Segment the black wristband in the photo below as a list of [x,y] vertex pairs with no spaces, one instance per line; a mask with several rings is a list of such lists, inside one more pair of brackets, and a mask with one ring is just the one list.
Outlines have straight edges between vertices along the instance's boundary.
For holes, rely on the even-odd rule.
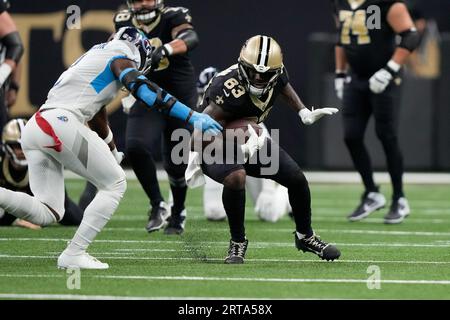
[[335,74],[335,78],[346,78],[347,76],[348,75],[344,72],[340,72]]

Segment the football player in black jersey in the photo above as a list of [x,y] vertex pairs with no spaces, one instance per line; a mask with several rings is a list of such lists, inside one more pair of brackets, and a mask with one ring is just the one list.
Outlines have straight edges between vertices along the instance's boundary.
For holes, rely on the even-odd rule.
[[[285,151],[269,138],[264,139],[264,135],[256,139],[256,144],[245,143],[247,160],[243,163],[238,161],[237,157],[226,162],[202,163],[198,161],[202,148],[196,149],[196,145],[202,145],[198,130],[194,130],[194,149],[190,154],[186,178],[190,186],[195,186],[202,172],[214,180],[224,185],[222,200],[228,219],[231,236],[228,254],[224,263],[243,263],[248,243],[246,238],[244,225],[245,205],[245,186],[246,176],[269,178],[288,188],[289,198],[296,224],[295,243],[298,250],[312,252],[327,260],[337,259],[341,254],[336,247],[321,240],[313,231],[311,224],[311,201],[308,183],[299,166]],[[242,48],[238,63],[221,72],[214,77],[204,95],[203,104],[204,111],[225,127],[232,120],[249,118],[261,123],[267,116],[278,96],[282,97],[299,115],[304,124],[311,124],[323,116],[333,114],[339,110],[332,108],[326,108],[310,111],[303,104],[289,82],[287,71],[283,64],[281,48],[273,38],[259,35],[248,39]],[[262,163],[258,149],[267,147],[272,154],[277,153],[279,160],[279,168],[273,175],[263,175],[262,170],[266,165]]]
[[[13,191],[20,191],[32,195],[30,188],[28,177],[28,166],[20,144],[21,138],[21,132],[26,123],[25,119],[18,118],[11,120],[4,126],[2,134],[2,147],[0,151],[0,186]],[[80,224],[83,217],[83,212],[68,196],[66,191],[64,204],[65,210],[65,214],[62,220],[59,222],[61,225],[76,226]],[[0,226],[16,225],[32,229],[36,229],[40,227],[29,222],[19,219],[5,211],[0,210]]]
[[[192,108],[196,107],[197,97],[194,69],[187,54],[198,45],[198,37],[193,27],[191,14],[187,8],[165,6],[163,0],[127,0],[128,10],[118,12],[113,19],[117,29],[123,26],[131,25],[138,28],[146,34],[156,48],[152,56],[152,72],[147,76],[153,81],[176,97],[182,102]],[[164,226],[170,213],[159,188],[154,161],[152,155],[155,151],[154,146],[162,140],[164,167],[168,174],[173,200],[169,222],[165,229],[165,234],[179,234],[183,232],[186,213],[184,204],[187,189],[184,177],[186,165],[174,165],[170,157],[172,148],[179,142],[171,140],[171,135],[174,130],[180,128],[192,129],[185,123],[179,120],[167,117],[159,112],[147,108],[140,102],[136,102],[130,110],[128,119],[126,137],[126,153],[136,175],[143,188],[150,200],[151,209],[149,213],[149,220],[146,228],[148,232],[156,231]]]
[[[359,205],[347,218],[351,221],[361,220],[371,213],[384,207],[387,202],[373,179],[373,171],[370,158],[364,143],[364,134],[370,115],[374,115],[376,133],[383,146],[386,156],[388,170],[392,181],[393,193],[391,206],[384,218],[385,223],[400,223],[410,212],[408,202],[404,195],[402,178],[403,172],[403,161],[398,142],[397,127],[399,108],[398,101],[401,77],[401,68],[410,54],[419,44],[420,39],[406,6],[402,0],[333,0],[336,18],[339,29],[339,40],[335,49],[336,61],[336,74],[335,87],[338,97],[343,99],[343,109],[344,139],[356,169],[361,175],[365,189]],[[397,34],[401,38],[400,43],[396,43]]]

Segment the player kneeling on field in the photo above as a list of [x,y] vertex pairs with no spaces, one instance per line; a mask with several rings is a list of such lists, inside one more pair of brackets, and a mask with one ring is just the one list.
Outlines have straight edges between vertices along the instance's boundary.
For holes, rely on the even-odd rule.
[[[222,197],[230,228],[231,238],[228,253],[224,263],[243,263],[248,244],[245,234],[244,222],[245,206],[245,188],[246,176],[263,177],[272,179],[287,188],[296,226],[295,237],[295,245],[299,250],[311,252],[326,260],[335,260],[341,255],[336,247],[321,240],[314,232],[311,226],[311,201],[308,183],[297,163],[281,148],[266,135],[257,136],[256,130],[262,132],[256,122],[262,122],[270,111],[277,96],[281,95],[285,100],[300,116],[303,123],[309,125],[325,115],[332,115],[339,110],[332,108],[318,109],[311,111],[306,108],[290,84],[283,62],[281,49],[276,41],[270,37],[258,35],[247,40],[242,48],[238,63],[215,76],[207,89],[203,101],[204,111],[228,129],[244,128],[248,124],[249,140],[239,148],[244,154],[244,161],[239,161],[238,157],[218,162],[200,161],[200,151],[204,157],[209,145],[203,141],[199,130],[194,131],[194,151],[190,153],[189,165],[186,174],[187,184],[193,187],[199,184],[202,172],[224,186]],[[271,155],[278,158],[278,170],[267,175],[264,171],[270,164],[262,162],[262,149],[270,150]],[[228,149],[223,148],[222,153],[228,158]],[[244,120],[254,118],[255,122]],[[223,137],[225,146],[228,142]]]
[[85,211],[82,222],[68,246],[59,257],[57,263],[58,267],[65,268],[108,269],[108,264],[99,261],[88,254],[86,250],[114,213],[126,189],[125,173],[120,166],[123,156],[115,146],[104,106],[109,104],[123,85],[137,98],[151,108],[155,108],[169,115],[194,124],[198,129],[216,134],[222,129],[220,125],[208,116],[195,112],[150,81],[143,74],[151,64],[152,48],[148,39],[135,28],[127,27],[118,30],[111,41],[94,46],[63,73],[49,92],[47,101],[27,123],[22,134],[22,147],[29,166],[30,189],[35,196],[0,188],[0,207],[17,217],[27,220],[38,225],[47,225],[61,220],[64,215],[64,168],[69,169],[91,182],[99,191]]

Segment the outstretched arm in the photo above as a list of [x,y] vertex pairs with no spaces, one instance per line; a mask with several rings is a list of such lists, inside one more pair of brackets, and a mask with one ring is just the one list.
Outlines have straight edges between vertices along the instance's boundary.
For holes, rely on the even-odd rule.
[[131,93],[137,99],[141,101],[150,107],[156,107],[159,111],[163,112],[172,117],[180,119],[204,131],[208,131],[214,135],[219,133],[222,128],[219,124],[207,115],[199,113],[188,107],[154,83],[150,81],[136,69],[135,63],[131,60],[120,58],[111,63],[111,69],[114,74]]
[[315,122],[325,115],[331,115],[339,111],[335,108],[327,108],[315,109],[317,110],[312,109],[312,111],[305,107],[305,106],[291,85],[289,83],[282,89],[281,95],[285,101],[294,111],[298,112],[299,116],[300,116],[302,121],[305,125],[309,125]]

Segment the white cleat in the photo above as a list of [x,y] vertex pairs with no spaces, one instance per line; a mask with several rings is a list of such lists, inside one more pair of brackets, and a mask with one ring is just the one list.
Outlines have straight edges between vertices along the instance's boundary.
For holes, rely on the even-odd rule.
[[103,263],[98,260],[90,255],[86,251],[79,254],[73,255],[69,254],[64,250],[58,258],[57,263],[57,267],[60,269],[65,269],[69,268],[78,269],[108,269],[109,267],[108,263]]
[[410,212],[410,209],[409,204],[406,198],[402,197],[395,201],[391,204],[390,210],[384,218],[384,223],[389,224],[397,224],[402,222],[405,218],[409,216]]
[[385,199],[384,195],[378,192],[370,192],[362,196],[361,202],[357,208],[347,218],[351,221],[357,221],[361,220],[365,218],[375,211],[385,207],[386,203],[386,199]]

